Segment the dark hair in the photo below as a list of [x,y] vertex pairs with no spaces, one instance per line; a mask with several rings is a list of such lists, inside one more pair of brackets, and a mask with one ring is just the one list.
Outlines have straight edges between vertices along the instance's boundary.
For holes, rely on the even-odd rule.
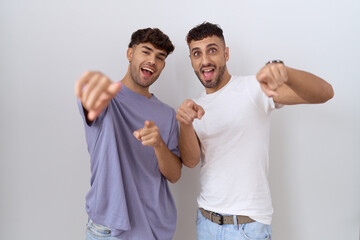
[[168,36],[162,32],[162,31],[157,28],[146,28],[144,29],[140,29],[134,32],[131,37],[131,40],[128,46],[130,48],[134,46],[135,45],[143,43],[150,43],[156,47],[157,48],[166,51],[167,55],[174,51],[174,47]]
[[197,41],[201,40],[207,37],[216,36],[223,40],[223,41],[225,45],[225,40],[223,34],[223,32],[219,25],[214,24],[207,22],[203,22],[203,23],[198,25],[189,31],[186,38],[188,45],[192,40]]

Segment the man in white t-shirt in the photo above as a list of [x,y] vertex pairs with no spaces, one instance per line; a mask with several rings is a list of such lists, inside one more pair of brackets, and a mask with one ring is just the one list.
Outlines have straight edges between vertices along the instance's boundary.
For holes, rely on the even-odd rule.
[[323,103],[333,97],[332,86],[322,79],[310,73],[288,67],[280,60],[269,61],[255,76],[231,76],[225,64],[229,58],[229,49],[226,45],[221,28],[217,25],[206,22],[190,30],[187,36],[191,62],[196,75],[206,90],[195,100],[185,100],[178,109],[177,118],[180,124],[180,134],[179,145],[183,164],[189,167],[195,167],[201,161],[200,179],[201,189],[198,198],[197,239],[201,240],[222,239],[271,239],[271,223],[273,211],[268,181],[270,114],[274,109],[283,105],[288,105],[308,103]]

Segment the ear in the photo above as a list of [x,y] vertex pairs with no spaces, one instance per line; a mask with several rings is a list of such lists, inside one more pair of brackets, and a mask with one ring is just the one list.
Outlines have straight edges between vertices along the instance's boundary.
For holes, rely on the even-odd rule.
[[229,47],[226,47],[225,50],[225,55],[226,63],[229,59]]
[[128,48],[127,53],[127,58],[129,62],[131,62],[133,57],[133,52],[134,52],[133,48]]

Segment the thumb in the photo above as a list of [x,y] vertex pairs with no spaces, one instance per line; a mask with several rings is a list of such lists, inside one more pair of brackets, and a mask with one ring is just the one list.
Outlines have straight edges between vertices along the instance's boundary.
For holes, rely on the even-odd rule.
[[197,113],[197,118],[200,120],[203,116],[205,113],[204,109],[199,105],[198,105],[194,103],[194,109]]
[[270,89],[267,84],[261,83],[260,84],[261,88],[265,94],[269,97],[277,97],[278,95],[278,93],[277,92]]
[[140,140],[140,132],[141,131],[137,130],[133,132],[133,136],[137,139]]
[[122,86],[121,82],[115,82],[111,83],[107,90],[110,94],[114,96],[121,90]]

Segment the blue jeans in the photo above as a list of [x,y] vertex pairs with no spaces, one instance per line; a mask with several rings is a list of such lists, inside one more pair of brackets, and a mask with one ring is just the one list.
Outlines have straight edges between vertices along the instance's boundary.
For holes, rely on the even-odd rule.
[[212,222],[206,218],[202,215],[199,209],[198,209],[196,222],[197,226],[197,240],[271,240],[271,226],[256,222],[238,225],[234,217],[234,224],[228,224],[220,225]]
[[98,224],[95,223],[90,219],[87,224],[86,229],[86,235],[85,240],[120,240],[120,239],[113,237],[111,237],[111,229],[108,228],[108,227]]

